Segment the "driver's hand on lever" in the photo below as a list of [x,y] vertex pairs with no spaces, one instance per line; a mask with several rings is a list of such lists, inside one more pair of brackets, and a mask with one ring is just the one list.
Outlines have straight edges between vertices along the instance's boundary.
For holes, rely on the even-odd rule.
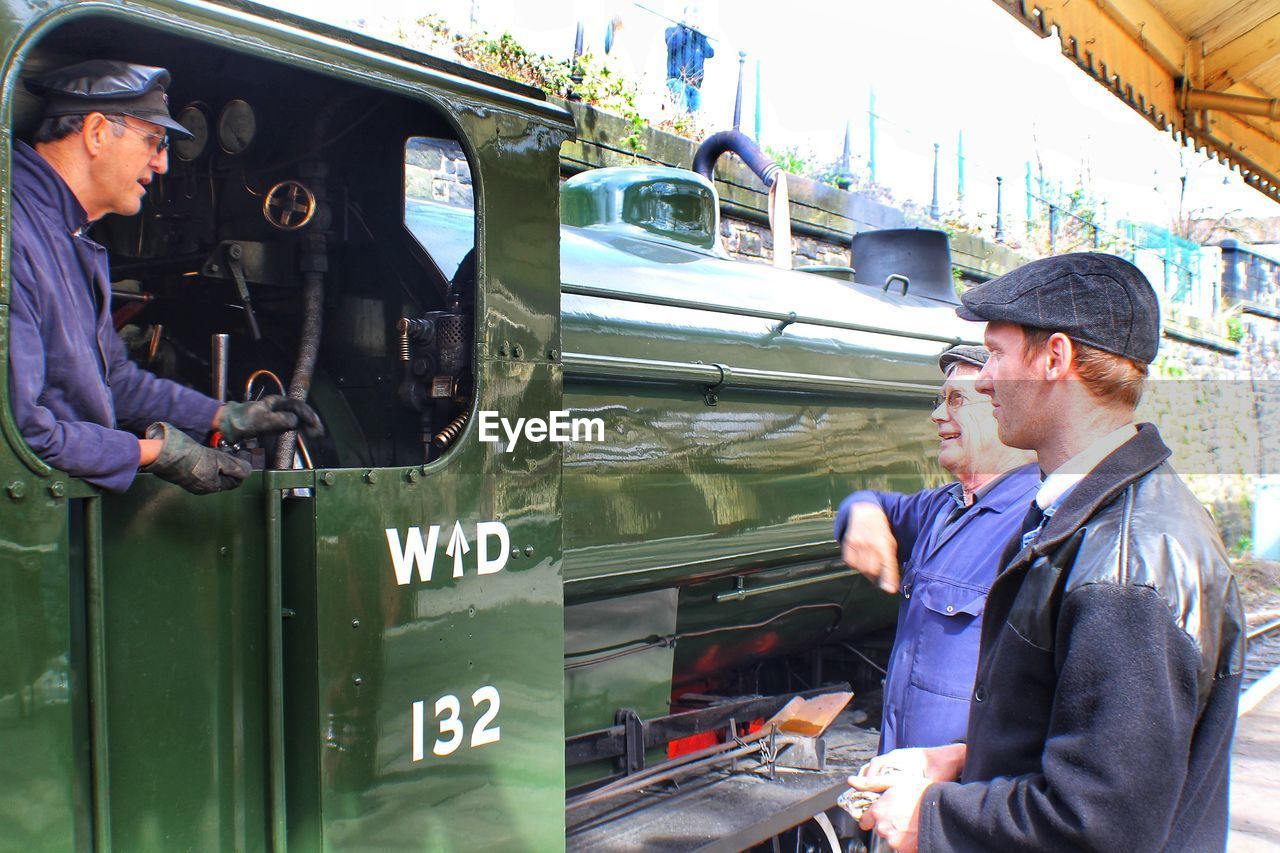
[[[253,470],[249,463],[231,454],[198,443],[171,424],[156,422],[147,428],[143,445],[142,470],[178,485],[194,494],[206,494],[236,488]],[[151,460],[149,451],[158,444],[158,452]]]
[[323,429],[315,411],[303,401],[278,395],[271,395],[255,401],[224,403],[215,419],[215,426],[227,442],[234,444],[248,438],[297,430],[307,438],[315,438],[323,435]]

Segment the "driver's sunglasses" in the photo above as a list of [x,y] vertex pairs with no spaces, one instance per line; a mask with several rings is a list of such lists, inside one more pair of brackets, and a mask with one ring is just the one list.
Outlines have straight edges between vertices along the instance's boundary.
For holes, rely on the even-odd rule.
[[160,154],[168,150],[169,140],[167,133],[156,133],[144,131],[128,124],[123,116],[106,116],[108,121],[124,129],[140,135],[148,142],[153,149],[154,154]]

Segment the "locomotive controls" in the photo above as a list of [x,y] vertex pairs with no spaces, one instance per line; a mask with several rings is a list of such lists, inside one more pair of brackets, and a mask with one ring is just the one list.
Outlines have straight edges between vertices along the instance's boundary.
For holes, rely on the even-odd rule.
[[193,103],[183,108],[177,115],[177,121],[193,135],[191,139],[174,139],[172,144],[175,155],[180,161],[191,162],[200,157],[208,147],[210,135],[210,120],[203,104]]
[[237,155],[244,153],[253,141],[257,132],[257,121],[253,108],[243,99],[235,99],[228,102],[223,108],[217,123],[217,136],[221,149],[228,154]]
[[471,357],[471,315],[461,312],[461,302],[453,302],[450,311],[431,312],[421,318],[401,318],[397,323],[402,377],[398,392],[401,404],[419,414],[421,439],[426,463],[451,445],[461,431],[469,416],[470,388],[469,372]]

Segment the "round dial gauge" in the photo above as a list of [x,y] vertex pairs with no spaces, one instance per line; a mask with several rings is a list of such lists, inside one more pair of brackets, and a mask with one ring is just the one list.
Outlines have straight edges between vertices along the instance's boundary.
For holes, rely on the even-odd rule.
[[236,99],[227,103],[222,110],[217,123],[217,136],[220,147],[227,153],[234,155],[243,153],[250,145],[256,132],[256,118],[252,107],[244,100]]
[[173,138],[173,150],[178,159],[188,162],[192,161],[201,156],[207,148],[209,141],[209,118],[204,109],[193,103],[183,108],[176,120],[194,136],[190,139]]

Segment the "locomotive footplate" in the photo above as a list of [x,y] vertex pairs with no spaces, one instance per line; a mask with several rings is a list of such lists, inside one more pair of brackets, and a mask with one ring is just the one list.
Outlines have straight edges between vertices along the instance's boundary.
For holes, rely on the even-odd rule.
[[639,849],[662,851],[736,851],[750,848],[835,807],[837,797],[847,788],[846,778],[876,753],[879,734],[854,722],[864,718],[853,710],[841,713],[821,737],[825,755],[822,771],[787,766],[789,753],[806,751],[804,740],[793,740],[790,749],[781,749],[772,763],[757,755],[738,760],[735,766],[719,766],[673,783],[664,783],[571,810],[567,816],[566,846],[569,851],[627,851]]

